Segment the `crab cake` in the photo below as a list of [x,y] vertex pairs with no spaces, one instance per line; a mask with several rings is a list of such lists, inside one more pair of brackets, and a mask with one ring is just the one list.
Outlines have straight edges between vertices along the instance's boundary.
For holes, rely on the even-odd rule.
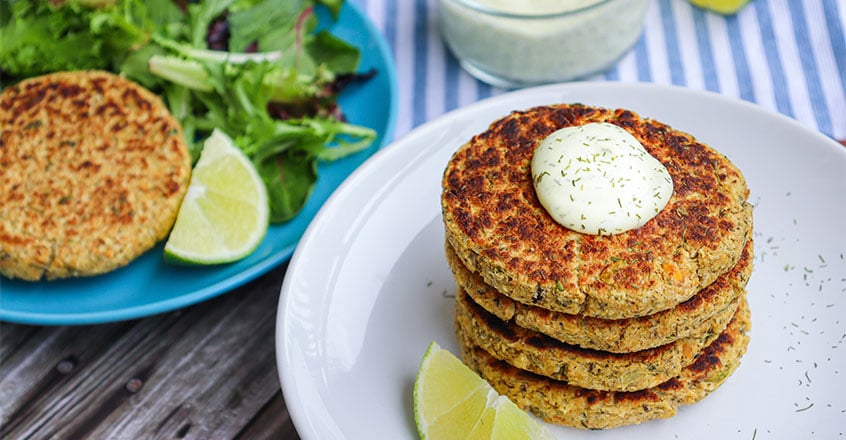
[[699,401],[716,389],[736,370],[747,347],[749,339],[747,333],[750,327],[749,311],[745,299],[726,329],[707,347],[699,353],[694,362],[683,369],[679,375],[659,385],[643,390],[628,392],[589,390],[534,374],[514,367],[493,357],[481,348],[467,344],[464,338],[459,337],[464,362],[488,381],[499,393],[507,396],[520,407],[533,413],[548,422],[584,429],[602,429],[641,423],[649,420],[673,417],[679,406],[692,404]]
[[[609,319],[638,317],[670,309],[694,296],[737,263],[752,229],[752,208],[748,201],[748,189],[742,174],[729,159],[689,135],[660,122],[643,118],[629,110],[600,108],[577,104],[560,104],[515,111],[491,124],[488,129],[457,149],[447,165],[442,178],[441,205],[447,240],[465,265],[501,293],[517,301],[560,312]],[[642,227],[614,235],[587,235],[566,228],[555,222],[539,202],[533,186],[530,163],[537,143],[557,129],[602,121],[621,127],[637,139],[647,151],[666,167],[674,184],[674,192],[664,209]]]
[[104,273],[125,265],[165,238],[172,226],[190,179],[191,161],[180,125],[157,96],[136,84],[113,74],[97,71],[55,73],[26,80],[4,90],[0,96],[0,173],[0,273],[8,277],[32,280],[85,276]]
[[698,338],[702,336],[699,332],[708,330],[710,326],[704,324],[709,321],[719,328],[723,328],[734,313],[741,296],[745,294],[745,286],[751,274],[752,266],[753,241],[749,239],[746,244],[740,260],[732,269],[693,297],[674,308],[641,317],[616,320],[608,320],[561,313],[523,304],[502,295],[465,267],[447,244],[446,249],[447,259],[458,285],[474,302],[500,319],[524,328],[545,334],[565,343],[591,349],[620,353],[635,352],[664,345],[682,338]]
[[548,336],[502,321],[473,302],[460,288],[457,293],[455,306],[456,322],[466,343],[481,347],[494,357],[524,370],[589,389],[619,391],[634,391],[655,386],[679,374],[682,369],[694,361],[697,353],[713,341],[725,328],[737,308],[730,308],[720,312],[720,319],[705,321],[696,332],[698,336],[683,338],[658,347],[631,353],[615,353],[581,348],[577,346],[563,343]]

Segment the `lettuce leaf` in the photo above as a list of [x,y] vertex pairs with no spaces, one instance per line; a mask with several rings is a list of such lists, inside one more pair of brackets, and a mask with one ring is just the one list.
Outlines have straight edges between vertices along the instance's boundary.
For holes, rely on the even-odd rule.
[[301,74],[282,59],[240,58],[236,61],[218,57],[218,53],[162,42],[177,51],[177,55],[156,55],[150,58],[151,71],[170,81],[168,97],[185,98],[175,90],[190,90],[189,95],[195,106],[190,127],[200,133],[205,133],[217,128],[227,132],[253,162],[267,186],[270,203],[271,222],[277,223],[289,220],[301,210],[313,190],[317,180],[317,163],[321,160],[337,160],[366,148],[377,137],[374,130],[325,117],[274,118],[269,111],[272,102],[291,105],[320,98],[324,91],[320,82],[334,77],[330,72],[320,69],[323,73],[317,77]]
[[117,2],[113,1],[73,0],[62,2],[11,0],[0,0],[0,12],[3,17],[0,28],[0,39],[4,47],[0,54],[0,68],[5,75],[17,79],[63,70],[103,69],[110,70],[136,48],[146,45],[151,32],[166,28],[165,23],[172,23],[179,20],[181,13],[170,0],[134,1]]

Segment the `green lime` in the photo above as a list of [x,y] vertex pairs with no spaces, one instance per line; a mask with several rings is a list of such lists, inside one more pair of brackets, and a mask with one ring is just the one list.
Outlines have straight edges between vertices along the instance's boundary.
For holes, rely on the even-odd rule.
[[242,259],[256,249],[267,232],[269,215],[268,200],[265,186],[252,163],[224,132],[215,129],[204,142],[200,157],[193,169],[191,180],[185,197],[181,205],[173,228],[164,249],[165,261],[203,265],[225,263]]
[[744,6],[749,0],[690,0],[692,4],[702,8],[726,15],[734,14]]
[[498,394],[490,385],[447,350],[432,341],[423,357],[416,378],[413,392],[415,420],[420,438],[426,440],[457,439],[555,439],[544,426],[518,407],[506,397]]

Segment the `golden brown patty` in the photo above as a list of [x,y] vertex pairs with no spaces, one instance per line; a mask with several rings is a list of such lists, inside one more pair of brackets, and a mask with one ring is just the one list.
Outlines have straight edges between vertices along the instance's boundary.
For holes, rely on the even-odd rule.
[[721,385],[736,369],[748,345],[750,322],[749,310],[744,299],[741,304],[736,315],[719,337],[700,353],[694,362],[683,369],[679,375],[657,386],[644,390],[629,392],[599,391],[584,389],[518,369],[493,357],[481,348],[466,344],[463,338],[459,337],[464,362],[488,381],[498,392],[507,396],[524,410],[530,411],[548,422],[584,429],[602,429],[641,423],[645,421],[673,416],[680,405],[689,405],[702,399]]
[[[592,349],[621,353],[635,352],[664,345],[682,338],[698,338],[703,336],[696,331],[704,331],[711,327],[703,324],[710,319],[717,328],[723,328],[727,324],[751,274],[752,268],[753,241],[749,239],[746,244],[740,260],[732,269],[689,300],[673,308],[643,317],[611,320],[561,313],[517,302],[501,294],[484,282],[479,275],[466,269],[447,243],[446,249],[447,259],[458,284],[473,301],[502,320],[512,322],[518,326],[542,333],[566,343]],[[732,313],[721,313],[731,308]]]
[[[727,158],[688,135],[659,122],[642,118],[629,110],[612,110],[576,104],[538,107],[510,113],[458,149],[449,162],[442,177],[442,211],[448,240],[465,265],[502,293],[518,301],[566,313],[613,319],[642,316],[671,308],[687,300],[737,263],[752,228],[752,207],[747,201],[748,189],[741,173]],[[593,122],[608,122],[622,127],[642,143],[646,150],[666,166],[674,183],[674,192],[665,209],[642,227],[613,236],[597,236],[578,233],[556,223],[539,203],[532,182],[530,162],[537,143],[556,129]]]
[[27,80],[4,90],[0,96],[0,125],[2,132],[0,160],[0,273],[8,277],[35,280],[99,274],[123,266],[150,248],[169,233],[190,178],[191,162],[180,126],[157,96],[138,85],[115,75],[97,71],[55,73]]
[[481,347],[494,357],[518,368],[577,386],[590,389],[618,391],[635,391],[655,386],[677,375],[686,366],[693,362],[697,353],[713,341],[724,329],[736,310],[736,304],[720,313],[720,318],[702,323],[696,333],[700,336],[683,338],[662,346],[631,353],[613,353],[582,348],[564,343],[545,335],[502,321],[473,302],[460,288],[457,293],[455,306],[456,324],[467,344]]

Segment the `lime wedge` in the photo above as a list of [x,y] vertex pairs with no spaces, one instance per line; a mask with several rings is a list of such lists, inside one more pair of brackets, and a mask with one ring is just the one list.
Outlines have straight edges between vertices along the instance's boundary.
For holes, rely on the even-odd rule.
[[546,428],[504,396],[498,394],[490,385],[447,350],[441,348],[436,342],[431,342],[421,362],[413,389],[414,416],[420,438],[426,440],[459,439],[555,439]]
[[690,0],[692,4],[702,8],[710,10],[721,14],[728,15],[733,14],[740,10],[749,0]]
[[226,263],[242,259],[256,249],[267,232],[269,213],[267,194],[263,181],[250,161],[225,133],[215,129],[204,143],[200,157],[192,172],[191,181],[164,250],[165,261],[201,265]]

